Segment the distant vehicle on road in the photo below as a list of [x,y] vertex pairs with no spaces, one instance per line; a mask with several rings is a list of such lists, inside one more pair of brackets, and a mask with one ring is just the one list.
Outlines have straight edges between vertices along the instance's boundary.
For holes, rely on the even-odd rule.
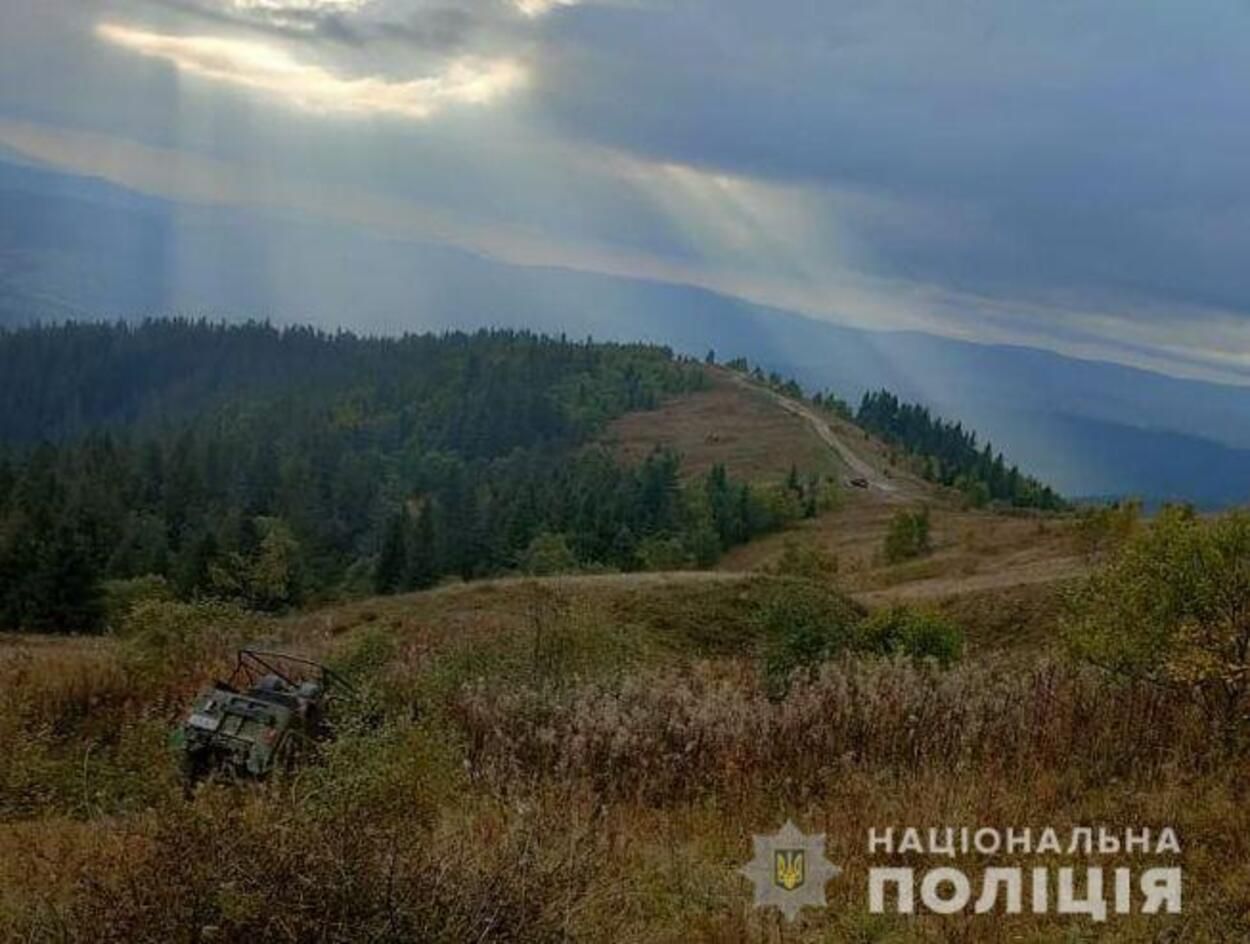
[[857,477],[849,480],[848,484],[856,488],[865,489],[869,488],[869,483],[867,479],[863,477]]

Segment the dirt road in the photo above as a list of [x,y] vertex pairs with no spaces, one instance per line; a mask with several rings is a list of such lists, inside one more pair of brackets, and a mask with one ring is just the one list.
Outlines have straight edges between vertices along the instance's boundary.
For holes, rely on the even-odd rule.
[[889,479],[854,451],[842,438],[837,435],[826,420],[815,410],[806,404],[762,386],[739,374],[731,372],[732,381],[747,389],[766,396],[787,412],[804,420],[819,439],[831,448],[850,471],[852,476],[866,480],[870,489],[889,495],[898,495],[901,491],[897,482]]

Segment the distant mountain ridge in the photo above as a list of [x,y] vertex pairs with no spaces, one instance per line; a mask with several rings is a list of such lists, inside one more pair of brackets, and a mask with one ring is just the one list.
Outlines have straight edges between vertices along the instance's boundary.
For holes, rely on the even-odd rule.
[[24,165],[0,162],[0,326],[71,317],[124,318],[171,314],[266,318],[385,333],[499,326],[616,340],[651,340],[694,355],[713,347],[722,359],[739,356],[797,378],[810,389],[830,389],[854,403],[864,391],[883,387],[977,430],[1018,462],[1069,495],[1139,494],[1149,498],[1184,498],[1210,507],[1250,501],[1250,388],[1181,379],[1110,363],[1086,361],[1031,348],[969,343],[913,332],[874,332],[827,323],[693,288],[551,269],[515,267],[442,246],[382,239],[358,231],[236,211],[173,204],[110,185]]

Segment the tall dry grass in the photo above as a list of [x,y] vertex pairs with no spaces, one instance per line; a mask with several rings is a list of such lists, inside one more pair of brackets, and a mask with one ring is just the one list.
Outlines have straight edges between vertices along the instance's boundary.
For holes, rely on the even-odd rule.
[[334,803],[327,809],[306,801],[210,786],[192,803],[165,803],[113,825],[51,822],[0,833],[0,940],[108,942],[253,941],[285,942],[426,941],[553,941],[562,939],[560,915],[549,906],[561,887],[576,890],[579,879],[556,854],[543,854],[535,823],[510,822],[499,811],[461,820],[458,829],[434,829],[419,812],[398,804],[388,808],[362,803]]
[[[0,648],[0,942],[427,941],[800,942],[1048,944],[1052,942],[1239,941],[1250,940],[1250,760],[1221,751],[1201,715],[1153,687],[1129,685],[1038,656],[985,656],[945,671],[908,661],[845,658],[798,677],[782,699],[764,683],[748,618],[716,634],[691,610],[665,608],[657,594],[611,611],[520,603],[504,588],[471,597],[476,607],[518,608],[515,619],[490,626],[413,618],[413,626],[369,618],[353,630],[297,622],[298,643],[374,687],[385,717],[381,726],[347,723],[314,763],[264,785],[211,784],[184,800],[164,739],[194,688],[228,663],[235,630],[182,643],[154,624],[151,645],[122,640]],[[1098,825],[1177,827],[1185,847],[1187,911],[1179,920],[1125,920],[1101,926],[1064,914],[910,919],[865,914],[865,829],[891,825]],[[829,886],[830,908],[783,929],[774,913],[755,911],[737,869],[751,854],[751,834],[776,829],[787,818],[829,835],[831,855],[847,872]],[[733,597],[724,606],[730,617],[747,604]]]
[[502,790],[540,779],[570,779],[587,782],[605,796],[656,803],[769,789],[791,796],[809,796],[852,769],[913,774],[924,771],[1032,776],[1047,771],[1077,771],[1086,779],[1151,779],[1166,769],[1199,771],[1219,762],[1218,748],[1199,712],[1159,687],[1128,684],[1047,659],[1022,667],[1003,661],[941,671],[911,662],[846,658],[823,666],[814,676],[800,678],[783,700],[771,699],[750,665],[702,662],[689,671],[662,671],[630,677],[617,687],[591,683],[568,691],[537,687],[500,687],[481,681],[464,686],[453,712],[469,743],[468,759],[474,774]]

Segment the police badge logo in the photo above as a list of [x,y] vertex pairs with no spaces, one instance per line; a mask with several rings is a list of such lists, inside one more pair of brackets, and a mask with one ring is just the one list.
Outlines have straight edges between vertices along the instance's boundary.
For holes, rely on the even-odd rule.
[[738,872],[754,883],[754,902],[757,907],[777,906],[789,921],[793,921],[804,906],[822,907],[826,905],[825,884],[843,871],[825,858],[825,838],[823,834],[806,836],[789,821],[774,835],[755,835],[754,840],[754,858]]
[[805,856],[803,850],[794,849],[774,850],[774,884],[788,891],[792,891],[805,883]]

